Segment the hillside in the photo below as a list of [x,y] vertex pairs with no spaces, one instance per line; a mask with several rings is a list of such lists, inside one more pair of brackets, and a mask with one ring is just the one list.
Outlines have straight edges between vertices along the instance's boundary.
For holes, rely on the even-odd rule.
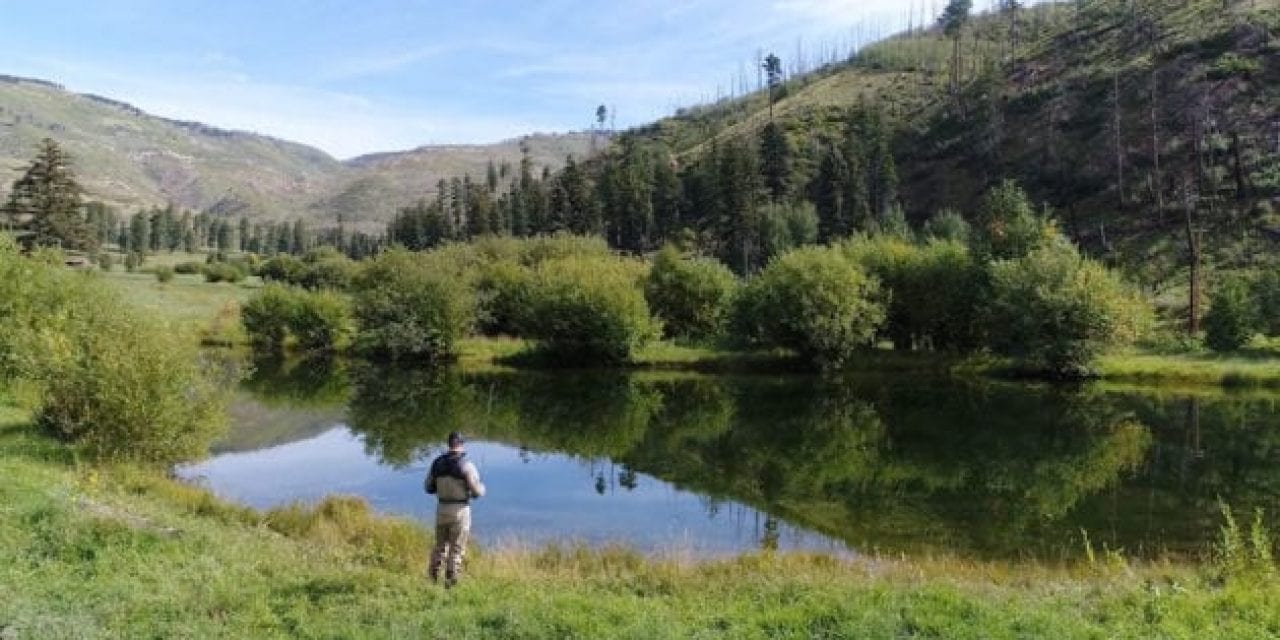
[[[1098,0],[1087,3],[1060,3],[995,14],[977,14],[963,30],[960,91],[949,90],[952,44],[937,27],[901,34],[866,47],[850,60],[833,62],[783,81],[773,116],[786,133],[793,157],[789,181],[795,196],[805,199],[823,152],[843,138],[852,111],[862,106],[882,113],[892,131],[899,200],[909,220],[918,225],[944,207],[972,214],[983,191],[1005,178],[1018,179],[1035,201],[1048,206],[1063,228],[1090,252],[1127,267],[1156,289],[1179,276],[1188,220],[1203,238],[1208,263],[1227,269],[1266,259],[1280,219],[1280,69],[1280,1]],[[684,166],[696,165],[707,149],[731,140],[755,140],[771,119],[765,92],[688,109],[627,135],[669,149]]]
[[40,139],[50,137],[62,143],[75,159],[75,169],[90,198],[128,209],[172,202],[186,208],[259,218],[306,217],[321,225],[341,215],[348,221],[383,221],[398,208],[433,193],[438,179],[468,173],[482,179],[489,162],[518,164],[522,141],[536,166],[559,167],[568,153],[583,154],[590,144],[586,134],[539,134],[491,145],[459,146],[428,146],[405,152],[381,154],[341,162],[315,148],[253,133],[224,130],[198,123],[177,121],[150,115],[126,103],[97,96],[69,92],[59,85],[39,80],[0,75],[0,194],[19,175]]

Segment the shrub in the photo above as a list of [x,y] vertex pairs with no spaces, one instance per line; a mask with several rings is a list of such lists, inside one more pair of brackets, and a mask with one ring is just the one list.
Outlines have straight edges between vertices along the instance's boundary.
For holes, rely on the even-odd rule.
[[885,317],[885,311],[880,299],[879,283],[836,249],[812,247],[793,251],[771,261],[762,272],[745,287],[736,310],[738,324],[745,337],[765,346],[790,348],[821,366],[839,366],[860,347],[869,344]]
[[135,271],[143,265],[145,261],[145,257],[141,252],[131,251],[125,255],[124,261],[124,265],[127,272],[131,273]]
[[204,263],[188,261],[176,264],[173,268],[176,274],[189,275],[203,274]]
[[1257,306],[1245,282],[1237,278],[1232,278],[1225,281],[1218,286],[1210,300],[1210,307],[1204,318],[1206,344],[1215,351],[1232,351],[1237,350],[1246,344],[1256,331],[1258,324]]
[[762,209],[760,218],[763,255],[763,262],[767,262],[768,258],[799,247],[816,243],[819,235],[819,220],[813,205],[807,202],[799,205],[767,205]]
[[256,272],[264,281],[275,282],[295,283],[299,280],[304,267],[303,263],[298,259],[290,255],[284,254],[279,254],[263,262],[258,268]]
[[204,265],[203,271],[206,282],[213,283],[225,282],[230,283],[236,283],[241,281],[246,277],[247,273],[243,266],[235,263],[217,262]]
[[845,243],[843,249],[847,256],[879,280],[888,300],[886,321],[883,327],[884,335],[893,341],[897,348],[922,348],[968,350],[976,349],[981,343],[981,323],[976,319],[984,294],[984,279],[982,271],[965,246],[959,242],[934,240],[922,245],[897,237],[856,237]]
[[563,363],[616,363],[628,360],[635,349],[660,335],[660,324],[651,317],[641,286],[644,275],[643,264],[615,258],[577,256],[547,261],[533,271],[527,308],[516,321],[522,336],[540,340],[545,351]]
[[114,256],[106,251],[102,251],[98,257],[98,263],[99,267],[102,271],[109,272],[112,270],[115,262]]
[[1052,241],[1057,234],[1052,225],[1035,213],[1025,192],[1013,180],[1006,180],[983,195],[973,239],[975,252],[985,259],[1017,259]]
[[510,260],[503,260],[481,267],[477,283],[478,313],[481,330],[488,335],[498,335],[503,334],[514,335],[518,332],[517,321],[530,305],[530,293],[533,271]]
[[224,428],[225,391],[202,362],[195,340],[168,327],[125,312],[119,302],[102,300],[92,312],[96,318],[84,322],[71,337],[78,343],[74,351],[48,360],[44,398],[38,414],[40,424],[59,437],[76,442],[95,458],[131,459],[165,466],[206,455],[209,444]]
[[662,320],[667,335],[702,339],[713,338],[720,334],[731,310],[732,301],[738,286],[736,278],[724,265],[714,260],[683,257],[674,247],[668,246],[657,254],[645,285],[645,297],[652,312]]
[[1091,360],[1106,347],[1134,341],[1150,323],[1150,308],[1118,276],[1101,265],[1080,255],[1066,240],[1059,237],[1055,242],[1035,250],[1020,259],[997,261],[991,265],[991,300],[988,319],[992,346],[996,352],[1018,359],[1022,366],[1058,377],[1079,377],[1088,374]]
[[346,296],[336,292],[327,291],[294,291],[293,310],[289,317],[289,331],[297,341],[299,347],[308,351],[333,351],[339,349],[346,341],[350,334],[351,314],[350,303]]
[[324,247],[308,252],[301,264],[301,269],[292,275],[290,282],[312,290],[325,289],[345,290],[349,287],[355,276],[357,270],[356,263],[332,247]]
[[154,269],[153,272],[158,282],[163,284],[170,282],[174,279],[175,273],[173,268],[166,266],[159,266]]
[[413,357],[446,358],[455,354],[457,341],[469,331],[476,318],[476,303],[470,278],[441,260],[400,250],[386,252],[367,262],[357,278],[354,311],[358,326],[357,344],[369,353],[394,358]]
[[923,233],[926,237],[941,240],[948,240],[963,243],[969,242],[971,233],[970,225],[960,213],[950,209],[943,209],[936,213],[925,222]]
[[1250,79],[1259,73],[1262,67],[1258,60],[1245,57],[1235,52],[1227,52],[1217,59],[1207,73],[1209,78],[1219,80],[1235,77]]
[[80,276],[25,259],[0,242],[0,318],[7,330],[0,333],[0,362],[4,373],[33,381],[39,389],[38,424],[56,436],[76,444],[94,458],[134,460],[163,466],[204,455],[222,426],[225,388],[204,362],[194,339],[140,315],[109,293]]
[[1271,269],[1264,270],[1253,284],[1252,294],[1257,303],[1258,321],[1258,328],[1268,336],[1275,336],[1280,335],[1280,269]]
[[272,284],[265,287],[245,304],[241,312],[241,321],[252,343],[257,347],[264,350],[278,350],[282,349],[288,336],[290,323],[294,312],[294,294],[284,285]]
[[344,295],[330,291],[308,291],[273,283],[265,287],[246,304],[241,313],[242,322],[252,343],[263,351],[281,351],[291,336],[299,348],[309,351],[333,351],[343,347],[350,335],[351,316],[350,303]]

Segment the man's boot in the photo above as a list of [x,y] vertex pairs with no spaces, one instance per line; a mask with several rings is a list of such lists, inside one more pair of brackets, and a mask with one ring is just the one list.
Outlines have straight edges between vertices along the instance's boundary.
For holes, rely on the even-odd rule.
[[441,563],[434,553],[428,565],[428,577],[433,583],[437,583],[439,580],[439,571]]

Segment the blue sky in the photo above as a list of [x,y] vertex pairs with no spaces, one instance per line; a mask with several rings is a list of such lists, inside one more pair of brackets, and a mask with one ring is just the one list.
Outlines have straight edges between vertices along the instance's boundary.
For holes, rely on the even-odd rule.
[[118,0],[114,1],[0,0],[0,73],[46,78],[75,90],[124,100],[152,113],[263,133],[318,146],[338,158],[428,144],[490,142],[531,132],[582,129],[592,124],[596,104],[614,105],[619,128],[649,121],[728,90],[735,77],[744,72],[754,86],[756,50],[776,51],[787,62],[794,60],[798,40],[812,56],[820,43],[847,47],[856,39],[904,26],[910,7],[941,7],[942,0],[626,0],[619,2],[564,0],[484,1],[366,0]]

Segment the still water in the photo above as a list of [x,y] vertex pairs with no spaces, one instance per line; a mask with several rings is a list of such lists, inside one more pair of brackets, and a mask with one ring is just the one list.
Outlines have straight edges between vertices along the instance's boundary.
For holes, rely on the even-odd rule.
[[344,362],[260,363],[235,406],[233,428],[209,460],[179,472],[225,496],[260,508],[337,493],[362,496],[378,509],[429,521],[433,506],[421,489],[422,475],[449,430],[470,434],[469,455],[479,466],[491,495],[475,503],[474,525],[481,544],[622,543],[648,550],[716,554],[764,547],[838,552],[945,553],[984,558],[1073,558],[1084,554],[1084,538],[1136,557],[1203,553],[1220,526],[1219,498],[1239,510],[1280,505],[1280,396],[1171,393],[1092,387],[1070,389],[913,376],[710,376],[662,373],[574,372],[466,372],[455,369],[407,370]]

